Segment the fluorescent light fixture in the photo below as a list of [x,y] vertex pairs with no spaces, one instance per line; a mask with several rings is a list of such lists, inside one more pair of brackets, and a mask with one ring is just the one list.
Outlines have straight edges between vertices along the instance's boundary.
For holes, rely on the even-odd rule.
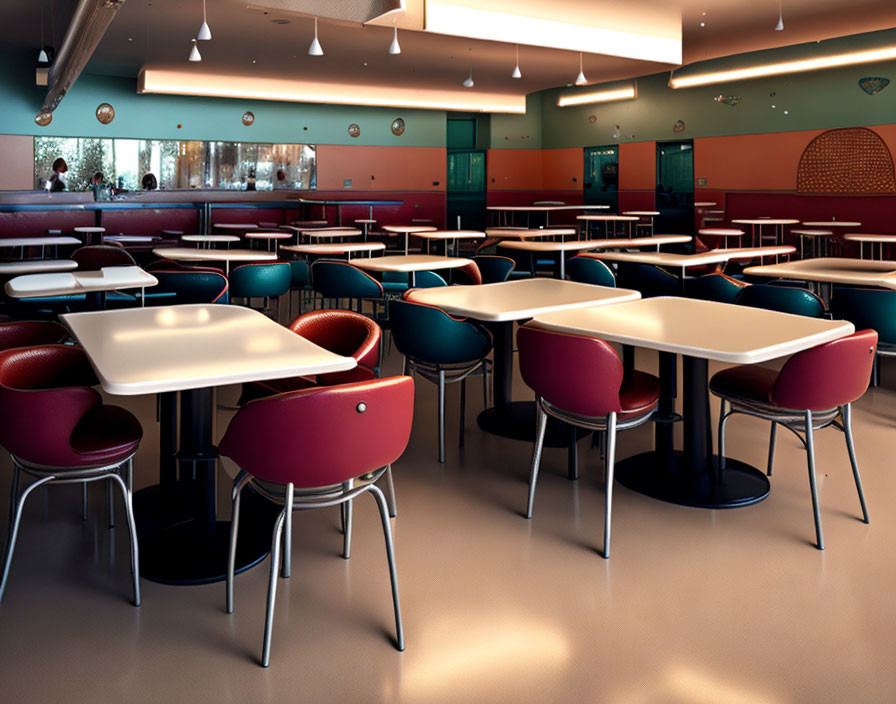
[[314,36],[308,50],[308,55],[313,56],[323,56],[324,52],[321,44],[318,38],[318,18],[314,17]]
[[188,60],[191,62],[201,62],[202,58],[198,48],[196,39],[192,39],[192,48]]
[[606,87],[603,89],[586,93],[579,93],[563,95],[559,97],[557,103],[558,107],[565,107],[596,103],[635,99],[637,98],[637,85],[634,81],[622,87]]
[[871,50],[838,54],[806,59],[789,61],[721,71],[670,77],[669,86],[675,89],[732,81],[830,68],[896,59],[896,46]]
[[141,94],[151,93],[229,98],[350,105],[363,105],[388,107],[525,114],[525,96],[512,93],[470,91],[459,86],[452,89],[423,89],[398,85],[371,85],[330,81],[286,79],[208,73],[189,70],[143,68],[139,74],[137,92]]
[[542,16],[526,16],[503,11],[512,4],[505,1],[489,0],[425,0],[424,30],[441,34],[479,39],[609,55],[679,65],[682,58],[681,15],[672,8],[658,7],[653,9],[644,3],[629,3],[629,7],[615,8],[613,21],[606,21],[606,4],[584,4],[575,17],[566,15],[568,21],[556,20],[557,12],[552,3],[543,3],[543,9],[534,8],[533,13]]
[[401,53],[401,49],[398,41],[397,32],[397,24],[393,27],[394,31],[393,39],[390,45],[388,52],[391,55],[397,55]]

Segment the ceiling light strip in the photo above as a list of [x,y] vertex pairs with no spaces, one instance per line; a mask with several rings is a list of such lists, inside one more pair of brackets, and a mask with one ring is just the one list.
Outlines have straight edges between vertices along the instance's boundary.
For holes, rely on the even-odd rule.
[[557,103],[558,107],[565,107],[597,103],[635,99],[637,98],[637,84],[634,82],[627,86],[583,93],[570,94],[559,96]]

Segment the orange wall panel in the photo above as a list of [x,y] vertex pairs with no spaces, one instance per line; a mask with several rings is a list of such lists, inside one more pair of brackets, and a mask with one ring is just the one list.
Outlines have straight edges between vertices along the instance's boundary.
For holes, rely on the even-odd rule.
[[543,172],[543,179],[542,188],[547,191],[581,190],[584,170],[584,157],[582,148],[565,148],[542,150]]
[[656,141],[645,142],[623,143],[619,145],[619,190],[654,190],[656,186]]
[[487,153],[487,188],[497,190],[541,190],[543,181],[542,151],[533,149],[490,149]]
[[[447,149],[431,147],[410,147],[319,145],[317,155],[317,188],[321,190],[366,191],[445,191],[447,160]],[[352,189],[343,188],[345,179],[352,179]]]

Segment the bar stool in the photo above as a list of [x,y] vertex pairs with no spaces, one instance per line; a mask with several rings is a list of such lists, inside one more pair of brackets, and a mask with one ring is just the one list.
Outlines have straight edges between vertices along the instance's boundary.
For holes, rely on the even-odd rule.
[[[257,400],[242,407],[233,418],[219,446],[220,453],[234,461],[241,468],[234,481],[230,548],[226,578],[226,612],[232,614],[235,557],[240,521],[240,499],[243,488],[250,486],[265,499],[282,506],[273,529],[270,572],[261,665],[269,667],[274,613],[282,544],[285,553],[291,552],[292,511],[333,506],[346,506],[360,494],[371,493],[376,502],[384,533],[392,592],[397,650],[405,650],[391,530],[385,498],[375,482],[405,451],[410,436],[414,403],[414,382],[409,377],[394,377],[352,384],[314,388]],[[351,514],[345,522],[346,533],[350,530]]]
[[815,525],[817,549],[823,550],[824,546],[816,480],[813,431],[833,425],[844,433],[852,470],[865,524],[870,523],[855,454],[851,425],[851,405],[867,391],[879,335],[874,330],[865,330],[843,338],[798,353],[791,357],[779,372],[754,365],[741,365],[723,370],[712,377],[709,388],[721,401],[718,444],[721,461],[720,472],[724,479],[725,430],[728,417],[740,413],[771,421],[767,474],[771,475],[778,424],[788,428],[799,438],[806,451]]

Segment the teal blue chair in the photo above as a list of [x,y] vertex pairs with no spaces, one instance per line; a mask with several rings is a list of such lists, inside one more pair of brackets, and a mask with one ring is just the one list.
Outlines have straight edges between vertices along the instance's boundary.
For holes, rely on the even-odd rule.
[[619,262],[616,277],[617,286],[621,288],[639,290],[644,298],[662,296],[678,296],[681,290],[681,284],[678,278],[661,268],[653,265],[633,262]]
[[165,271],[157,270],[153,274],[159,282],[155,292],[166,294],[154,299],[147,298],[147,303],[154,302],[158,304],[185,304],[218,303],[225,304],[229,302],[229,288],[228,279],[221,273],[213,271],[193,271],[181,270]]
[[482,284],[495,283],[507,281],[514,269],[516,263],[512,258],[496,255],[477,255],[472,258],[476,264],[480,272]]
[[687,280],[685,287],[686,296],[690,298],[734,304],[741,292],[748,284],[725,275],[714,273]]
[[872,371],[872,386],[878,386],[880,381],[879,357],[896,357],[896,290],[841,287],[835,287],[830,306],[831,313],[835,319],[844,319],[853,323],[857,330],[872,329],[878,333],[877,353]]
[[299,295],[299,314],[303,314],[304,301],[307,294],[313,292],[311,285],[310,266],[307,260],[302,259],[290,260],[289,263],[291,275],[289,292],[288,293],[288,310],[289,318],[292,319],[292,292],[297,291]]
[[311,280],[313,289],[325,300],[331,300],[333,307],[338,308],[340,299],[349,299],[349,310],[356,301],[356,311],[360,312],[364,300],[371,301],[375,305],[384,301],[384,286],[370,275],[345,261],[327,260],[317,260],[311,266]]
[[609,287],[616,287],[616,278],[610,268],[603,262],[592,257],[584,256],[577,256],[569,259],[566,263],[566,274],[571,281]]
[[824,304],[819,297],[806,289],[776,286],[768,284],[753,284],[742,289],[736,299],[736,304],[760,308],[809,317],[820,318],[827,312]]
[[445,388],[447,384],[461,382],[459,445],[463,447],[466,394],[466,378],[477,371],[483,373],[483,392],[487,404],[488,368],[489,362],[486,358],[493,346],[492,335],[482,326],[472,321],[453,318],[437,307],[394,299],[389,304],[389,320],[395,346],[405,357],[404,374],[417,374],[438,385],[438,432],[439,440],[438,459],[441,464],[445,462]]
[[235,298],[245,299],[247,307],[252,307],[252,300],[258,298],[262,299],[263,305],[260,310],[264,312],[268,307],[270,301],[274,300],[277,304],[275,319],[279,319],[279,300],[282,295],[288,292],[291,280],[291,272],[290,265],[285,262],[261,262],[241,265],[231,270],[229,279],[231,300]]

